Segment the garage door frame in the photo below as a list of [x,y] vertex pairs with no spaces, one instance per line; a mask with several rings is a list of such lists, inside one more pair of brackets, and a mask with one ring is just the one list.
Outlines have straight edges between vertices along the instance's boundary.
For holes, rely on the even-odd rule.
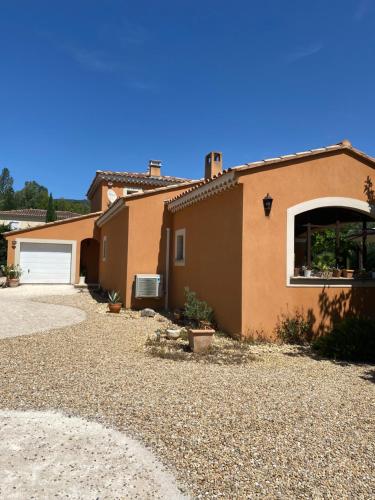
[[21,238],[16,238],[15,264],[19,264],[20,262],[21,243],[22,243],[59,244],[71,245],[72,248],[71,253],[71,272],[70,283],[74,284],[76,280],[76,264],[77,240],[67,240],[45,239]]

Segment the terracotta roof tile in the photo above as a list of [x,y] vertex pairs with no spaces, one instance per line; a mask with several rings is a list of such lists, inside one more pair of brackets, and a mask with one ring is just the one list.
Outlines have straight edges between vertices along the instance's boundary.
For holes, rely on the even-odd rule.
[[[17,210],[0,211],[0,216],[15,217],[13,218],[22,217],[30,217],[45,218],[46,216],[47,210],[43,209],[19,209]],[[62,220],[82,215],[83,214],[76,213],[69,211],[56,211],[57,220]]]
[[116,171],[106,171],[98,170],[95,177],[90,186],[87,192],[87,196],[94,192],[96,187],[101,181],[120,182],[131,184],[135,184],[153,188],[167,186],[171,184],[175,184],[189,182],[190,179],[163,175],[161,176],[150,176],[149,173],[126,172]]

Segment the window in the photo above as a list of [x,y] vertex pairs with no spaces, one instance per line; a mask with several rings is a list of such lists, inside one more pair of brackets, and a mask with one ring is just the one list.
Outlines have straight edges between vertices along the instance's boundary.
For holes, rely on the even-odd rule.
[[185,242],[186,230],[184,229],[180,229],[175,232],[175,265],[185,265]]
[[143,190],[139,188],[129,188],[125,187],[123,190],[123,195],[126,196],[137,193],[139,193],[143,192]]
[[107,246],[107,236],[104,236],[102,242],[102,260],[106,262],[108,249]]

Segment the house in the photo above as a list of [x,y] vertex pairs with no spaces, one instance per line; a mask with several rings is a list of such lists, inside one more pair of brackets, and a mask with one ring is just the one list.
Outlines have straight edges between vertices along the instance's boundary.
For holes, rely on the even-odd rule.
[[[301,267],[312,265],[311,240],[318,228],[334,228],[339,246],[340,226],[349,223],[362,224],[363,232],[358,254],[359,268],[366,268],[366,231],[372,229],[375,218],[375,193],[373,187],[375,160],[345,141],[334,145],[241,165],[223,171],[222,154],[214,151],[205,157],[205,178],[197,181],[175,178],[162,178],[159,169],[154,177],[151,164],[148,174],[128,174],[116,172],[98,172],[88,192],[94,212],[88,215],[49,224],[39,228],[7,233],[9,263],[20,263],[24,271],[23,282],[41,282],[47,279],[45,262],[60,262],[60,254],[71,252],[64,269],[64,281],[78,281],[79,266],[85,267],[91,280],[97,279],[103,288],[120,290],[125,307],[181,307],[184,302],[184,288],[188,286],[213,307],[219,327],[234,335],[272,337],[279,316],[298,309],[306,315],[316,331],[320,331],[336,319],[346,314],[375,316],[375,281],[360,273],[358,277],[300,276]],[[161,297],[138,298],[136,275],[161,275],[164,282]],[[60,283],[54,275],[50,279]]]
[[[12,230],[25,229],[32,227],[38,226],[45,223],[46,219],[47,210],[41,209],[30,209],[22,209],[14,210],[0,211],[0,225],[10,225]],[[56,216],[57,220],[62,220],[78,216],[81,214],[68,211],[56,211]]]

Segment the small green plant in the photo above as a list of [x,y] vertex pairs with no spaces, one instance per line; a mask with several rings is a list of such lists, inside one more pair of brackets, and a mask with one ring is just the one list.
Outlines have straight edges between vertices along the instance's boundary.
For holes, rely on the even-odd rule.
[[109,291],[108,294],[108,300],[110,304],[116,304],[121,303],[121,297],[119,293],[120,292],[114,291]]
[[213,321],[213,311],[211,307],[204,301],[198,300],[196,293],[192,291],[187,287],[185,287],[185,293],[184,316],[192,322],[197,326],[206,326]]
[[323,356],[339,360],[365,362],[375,362],[375,321],[362,318],[346,318],[333,327],[331,331],[323,336],[316,339],[313,344],[313,349]]
[[2,265],[1,268],[3,275],[9,279],[18,279],[20,278],[22,274],[22,270],[19,265],[15,265],[13,264],[11,265]]
[[283,314],[278,319],[275,329],[276,336],[281,342],[285,343],[302,345],[311,341],[312,333],[311,323],[306,319],[302,311],[296,310],[293,316],[288,312],[287,314]]

